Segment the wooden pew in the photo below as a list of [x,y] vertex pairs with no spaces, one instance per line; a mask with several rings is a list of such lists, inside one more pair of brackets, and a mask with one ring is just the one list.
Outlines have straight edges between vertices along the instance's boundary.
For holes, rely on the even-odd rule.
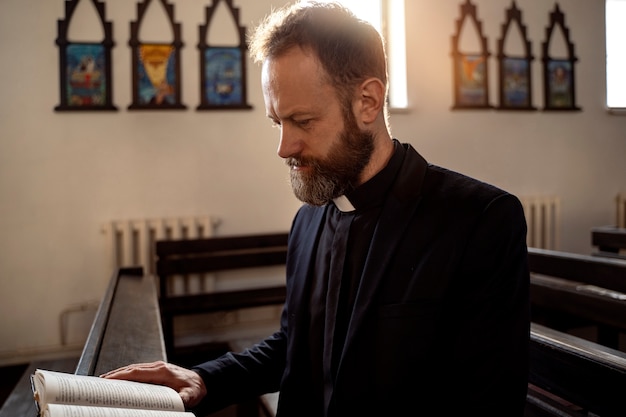
[[[625,409],[621,397],[621,388],[626,386],[626,357],[624,353],[533,323],[531,328],[530,383],[525,417],[587,416],[592,412],[604,417],[624,414]],[[167,359],[162,336],[156,287],[153,276],[143,276],[140,268],[118,270],[112,278],[99,308],[75,372],[79,374],[96,375],[129,363]],[[32,369],[28,370],[0,412],[0,417],[35,417],[35,409],[28,377],[35,368],[34,363]],[[66,371],[77,362],[59,361],[59,367],[45,368]],[[273,413],[271,405],[264,412]]]
[[122,268],[111,280],[97,312],[75,373],[83,375],[99,375],[113,369],[133,363],[162,360],[166,361],[167,357],[163,341],[155,278],[144,274],[142,268]]
[[533,321],[566,332],[576,328],[592,326],[598,329],[597,342],[606,346],[619,349],[619,333],[626,331],[626,261],[615,259],[533,248],[529,248],[528,258],[531,275],[531,309]]
[[575,416],[579,417],[586,416],[616,417],[626,415],[626,403],[623,399],[623,390],[626,385],[626,353],[533,323],[531,329],[529,386],[525,417]]
[[154,277],[144,276],[141,268],[123,268],[114,273],[100,304],[80,358],[72,358],[33,362],[26,370],[0,411],[0,417],[36,417],[37,414],[30,383],[30,375],[38,368],[88,375],[98,375],[107,371],[130,363],[163,360],[167,359],[162,337],[156,287]]
[[156,241],[156,269],[159,280],[159,300],[166,350],[170,358],[175,358],[180,350],[175,346],[174,333],[174,317],[202,313],[235,310],[252,307],[283,304],[286,292],[284,282],[278,285],[194,294],[172,294],[169,281],[184,276],[230,270],[248,270],[261,267],[281,265],[286,264],[287,244],[287,232],[266,234],[244,235],[209,238]]
[[626,259],[626,228],[620,228],[613,226],[601,226],[592,228],[591,233],[592,245],[598,248],[593,254],[595,256],[600,256],[611,257],[621,259]]

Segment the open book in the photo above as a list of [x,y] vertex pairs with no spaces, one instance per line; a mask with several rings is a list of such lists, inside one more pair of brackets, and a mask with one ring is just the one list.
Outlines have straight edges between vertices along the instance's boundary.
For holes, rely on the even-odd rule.
[[38,369],[31,377],[34,398],[41,417],[195,417],[191,412],[185,412],[182,400],[176,391],[168,387],[157,385],[122,380],[106,379],[94,376],[88,376],[57,372]]

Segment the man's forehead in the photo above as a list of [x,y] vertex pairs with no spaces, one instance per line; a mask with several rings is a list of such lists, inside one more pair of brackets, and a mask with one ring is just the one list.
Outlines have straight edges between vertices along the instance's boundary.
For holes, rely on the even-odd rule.
[[284,54],[280,56],[266,59],[263,63],[262,68],[262,86],[264,90],[267,89],[278,90],[285,87],[304,88],[308,85],[313,85],[317,88],[322,87],[326,78],[322,69],[314,56],[304,55],[297,52],[288,54]]

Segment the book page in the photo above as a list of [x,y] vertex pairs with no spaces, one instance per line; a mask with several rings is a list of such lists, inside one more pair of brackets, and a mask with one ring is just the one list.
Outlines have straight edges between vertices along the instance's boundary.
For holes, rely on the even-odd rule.
[[86,376],[42,370],[36,370],[34,377],[35,396],[41,409],[45,410],[47,404],[67,404],[138,409],[153,409],[173,411],[184,411],[184,406],[182,400],[176,391],[168,387],[122,380],[106,379],[94,376]]
[[164,411],[152,410],[125,409],[106,407],[96,407],[69,405],[50,404],[43,414],[43,417],[195,417],[192,413],[188,412]]

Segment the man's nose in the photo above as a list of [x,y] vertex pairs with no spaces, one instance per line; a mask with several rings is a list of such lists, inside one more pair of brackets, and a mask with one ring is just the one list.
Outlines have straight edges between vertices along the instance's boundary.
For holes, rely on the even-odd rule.
[[288,126],[282,125],[280,131],[279,146],[278,144],[277,154],[282,158],[288,158],[300,154],[302,147],[302,143],[296,132],[295,132],[290,128]]

